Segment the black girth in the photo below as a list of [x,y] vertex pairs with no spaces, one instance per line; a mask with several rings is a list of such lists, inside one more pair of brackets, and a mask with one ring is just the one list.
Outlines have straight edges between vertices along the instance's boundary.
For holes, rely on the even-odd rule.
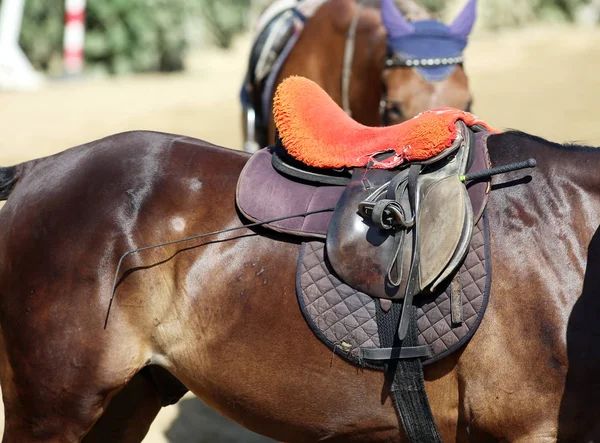
[[[409,441],[416,443],[441,443],[442,439],[434,420],[425,389],[423,370],[420,357],[390,360],[386,367],[386,383],[389,387],[390,394]],[[399,302],[394,302],[391,309],[387,313],[382,310],[379,300],[376,304],[380,342],[383,347],[397,349],[418,347],[415,307],[411,305],[408,308],[410,326],[406,338],[400,342],[396,333],[400,315],[408,310],[401,307]]]

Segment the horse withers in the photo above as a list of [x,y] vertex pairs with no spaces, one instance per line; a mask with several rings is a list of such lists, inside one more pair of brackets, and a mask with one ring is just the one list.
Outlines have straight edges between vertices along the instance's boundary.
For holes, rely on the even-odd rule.
[[[448,26],[432,18],[426,11],[410,1],[398,2],[403,11],[399,10],[392,0],[371,1],[339,0],[305,0],[298,2],[293,9],[289,3],[280,11],[270,14],[253,47],[247,75],[242,90],[243,123],[246,143],[244,149],[251,152],[273,143],[275,130],[272,117],[272,100],[276,86],[284,79],[292,75],[300,75],[316,82],[349,114],[360,123],[371,126],[395,124],[411,118],[428,109],[447,106],[468,110],[472,100],[467,77],[463,68],[463,52],[476,17],[476,0],[470,0],[452,24]],[[403,12],[413,20],[408,22]]]

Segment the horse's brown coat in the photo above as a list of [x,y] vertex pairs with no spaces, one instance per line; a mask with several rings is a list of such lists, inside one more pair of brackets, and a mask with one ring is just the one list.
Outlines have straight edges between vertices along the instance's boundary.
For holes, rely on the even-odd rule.
[[[97,421],[114,395],[130,381],[135,382],[115,398],[114,406],[142,405],[132,422],[99,421],[94,436],[112,435],[111,441],[139,441],[159,407],[150,387],[134,375],[150,363],[167,369],[209,405],[251,429],[283,441],[400,441],[401,431],[382,374],[356,368],[336,358],[313,335],[302,318],[294,294],[298,244],[285,237],[261,230],[239,231],[132,255],[125,262],[107,330],[103,328],[116,263],[125,250],[241,225],[234,203],[235,180],[249,156],[199,141],[165,134],[139,132],[116,135],[51,157],[25,163],[12,170],[17,182],[0,214],[0,376],[6,411],[5,442],[78,442]],[[596,232],[600,218],[600,195],[596,171],[600,156],[595,152],[562,148],[510,134],[489,137],[492,160],[497,165],[534,156],[539,162],[528,183],[521,171],[498,178],[488,206],[491,225],[493,277],[491,301],[481,327],[464,350],[426,369],[427,391],[444,441],[589,441],[600,437],[597,375],[600,368],[598,279],[600,258]]]

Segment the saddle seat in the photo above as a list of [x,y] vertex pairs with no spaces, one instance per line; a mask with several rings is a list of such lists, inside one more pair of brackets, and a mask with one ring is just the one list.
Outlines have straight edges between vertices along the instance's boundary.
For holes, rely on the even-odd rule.
[[425,112],[416,117],[401,124],[387,127],[367,127],[350,118],[315,82],[302,77],[294,76],[286,79],[279,85],[274,100],[274,117],[279,136],[288,153],[297,160],[310,167],[323,168],[344,168],[367,167],[377,169],[393,169],[407,162],[424,161],[440,154],[452,145],[457,136],[456,122],[461,120],[468,126],[479,125],[489,131],[494,131],[481,120],[467,112],[451,108],[442,108]]

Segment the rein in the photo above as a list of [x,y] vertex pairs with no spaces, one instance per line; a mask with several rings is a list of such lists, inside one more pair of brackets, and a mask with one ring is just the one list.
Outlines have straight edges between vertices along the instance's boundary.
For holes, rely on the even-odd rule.
[[[127,251],[121,256],[116,269],[114,278],[108,307],[104,325],[105,330],[107,327],[110,313],[115,296],[119,273],[123,262],[126,257],[135,253],[206,237],[235,231],[243,229],[248,229],[288,219],[326,212],[331,212],[335,210],[335,206],[327,208],[281,217],[265,221],[252,223],[237,227],[216,231],[158,244],[135,249]],[[536,166],[536,162],[533,158],[528,160],[497,167],[460,177],[461,182],[485,179],[495,175],[526,168],[532,168]],[[393,213],[382,208],[381,213],[382,220],[392,220],[396,219]],[[403,214],[400,215],[398,219],[404,220]],[[410,223],[412,227],[412,220]]]
[[118,275],[123,262],[126,257],[135,253],[179,243],[202,238],[243,229],[248,229],[283,220],[320,213],[334,211],[335,207],[331,207],[318,210],[310,211],[260,222],[253,223],[241,226],[212,232],[176,240],[163,243],[130,250],[124,253],[119,260],[115,274],[109,303],[105,320],[104,329],[106,329],[118,282]]

